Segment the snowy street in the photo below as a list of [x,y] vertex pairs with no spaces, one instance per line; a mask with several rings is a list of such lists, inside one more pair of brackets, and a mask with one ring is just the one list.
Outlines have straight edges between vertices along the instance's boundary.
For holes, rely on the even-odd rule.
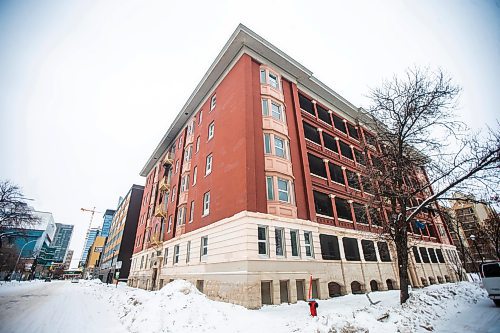
[[248,310],[239,306],[209,300],[192,285],[180,279],[167,285],[160,291],[150,292],[121,285],[117,288],[94,281],[83,281],[74,284],[68,281],[7,283],[0,285],[0,332],[12,333],[49,332],[237,332],[384,332],[466,332],[491,333],[500,331],[500,312],[477,285],[470,283],[436,285],[415,291],[406,305],[401,308],[398,304],[398,291],[376,292],[369,294],[373,301],[382,301],[373,307],[365,295],[352,295],[319,301],[319,318],[309,318],[307,304],[303,302],[287,305],[267,306],[260,310]]

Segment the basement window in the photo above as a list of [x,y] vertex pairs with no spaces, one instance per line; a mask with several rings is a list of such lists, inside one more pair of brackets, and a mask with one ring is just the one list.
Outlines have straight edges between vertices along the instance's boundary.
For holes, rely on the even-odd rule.
[[333,217],[334,218],[332,205],[330,197],[326,194],[320,192],[314,191],[313,190],[313,194],[314,200],[316,213],[322,215]]
[[259,255],[262,255],[267,256],[268,254],[268,231],[266,226],[259,226],[258,229],[258,251]]
[[309,113],[314,116],[315,116],[315,113],[312,101],[300,94],[299,95],[299,100],[300,108],[305,111]]
[[316,143],[320,145],[321,143],[319,134],[316,127],[312,126],[305,122],[303,122],[303,125],[305,138]]
[[310,170],[311,173],[318,176],[323,178],[327,178],[327,176],[325,164],[321,158],[317,157],[314,155],[308,153],[308,158]]

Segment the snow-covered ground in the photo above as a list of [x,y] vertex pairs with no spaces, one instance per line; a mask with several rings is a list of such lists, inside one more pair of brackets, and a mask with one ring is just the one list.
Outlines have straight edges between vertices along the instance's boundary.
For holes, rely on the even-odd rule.
[[75,285],[68,281],[8,283],[0,284],[0,332],[117,332],[274,332],[354,333],[361,332],[380,333],[399,332],[500,332],[500,312],[486,296],[485,292],[476,284],[465,282],[454,284],[436,285],[412,292],[410,300],[403,306],[398,305],[399,291],[394,291],[370,293],[371,300],[381,302],[372,306],[365,295],[350,295],[319,302],[319,317],[311,318],[308,313],[308,305],[304,302],[287,305],[267,306],[259,310],[249,310],[239,306],[209,300],[192,285],[184,281],[179,280],[168,284],[160,291],[150,292],[121,285],[117,287],[94,281],[82,281]]

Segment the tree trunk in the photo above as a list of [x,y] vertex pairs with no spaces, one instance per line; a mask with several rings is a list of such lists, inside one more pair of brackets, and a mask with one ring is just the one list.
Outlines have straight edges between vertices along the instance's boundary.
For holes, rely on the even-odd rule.
[[408,238],[406,230],[401,230],[404,232],[398,231],[397,236],[395,240],[398,260],[397,259],[399,273],[400,293],[400,303],[403,304],[408,300],[409,296],[409,292],[408,288],[409,284],[408,267]]

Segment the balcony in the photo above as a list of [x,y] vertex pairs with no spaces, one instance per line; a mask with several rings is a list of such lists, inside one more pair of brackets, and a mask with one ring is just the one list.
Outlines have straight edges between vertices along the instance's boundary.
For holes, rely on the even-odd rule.
[[167,209],[163,205],[159,205],[155,207],[154,216],[157,217],[162,217],[166,218],[167,216]]
[[162,178],[159,183],[159,190],[163,192],[166,192],[170,190],[170,188],[171,178],[169,177],[165,178]]
[[174,160],[174,154],[170,152],[167,152],[163,159],[163,165],[172,165]]

